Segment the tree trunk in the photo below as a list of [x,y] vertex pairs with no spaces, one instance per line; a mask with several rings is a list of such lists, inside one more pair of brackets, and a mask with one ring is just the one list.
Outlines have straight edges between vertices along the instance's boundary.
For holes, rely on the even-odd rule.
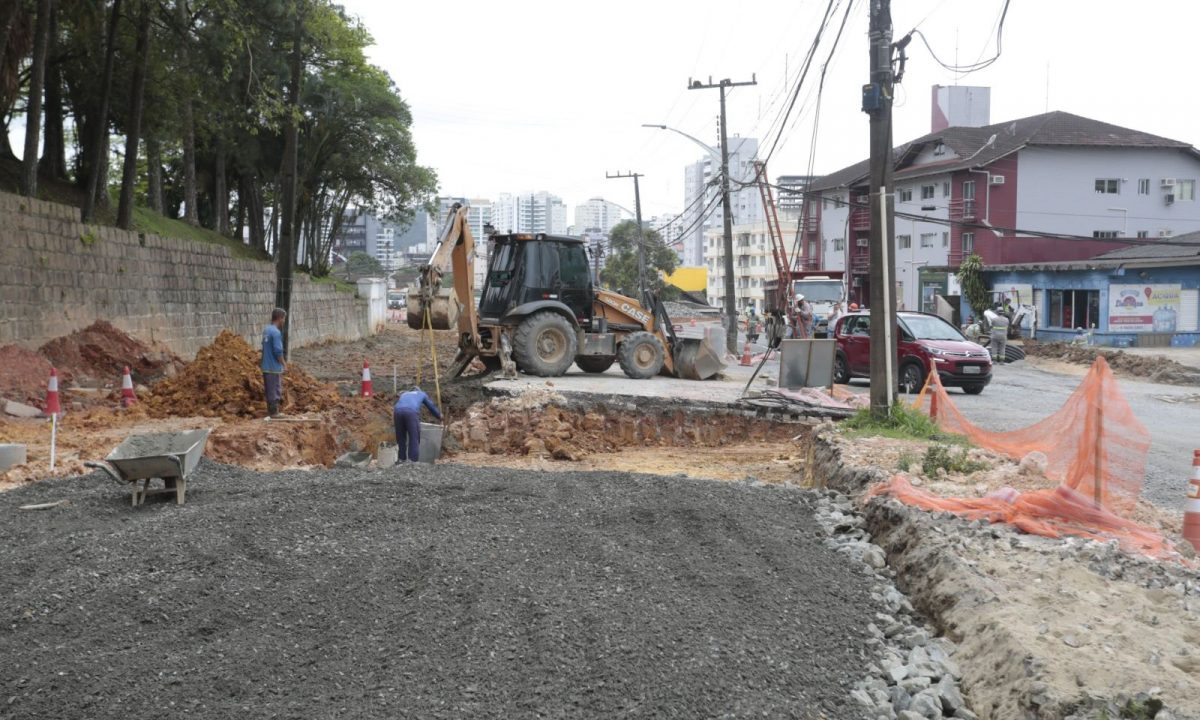
[[236,220],[234,236],[239,242],[245,242],[245,223],[247,192],[245,175],[239,172],[237,176],[238,178],[238,184],[237,195],[238,199]]
[[[184,220],[194,225],[199,224],[196,167],[196,139],[193,102],[190,96],[185,99],[181,110],[183,155],[184,195]],[[186,0],[176,0],[177,16],[184,34],[180,41],[179,51],[181,67],[186,71],[189,57],[189,42],[188,29],[190,21]]]
[[134,200],[134,191],[137,179],[137,164],[148,64],[151,14],[146,0],[142,0],[139,14],[135,55],[135,63],[131,85],[131,93],[128,113],[125,154],[118,210],[118,227],[127,230],[131,229]]
[[228,235],[230,230],[229,225],[229,195],[227,185],[227,166],[224,140],[218,135],[215,141],[214,182],[214,197],[213,201],[216,220],[215,224],[217,232],[223,235]]
[[[106,177],[107,171],[109,108],[112,90],[117,28],[122,0],[114,0],[110,13],[105,50],[105,58],[101,81],[101,100],[98,113],[94,123],[91,144],[96,153],[89,171],[83,206],[81,215],[84,222],[91,222],[94,218],[96,202],[100,200],[102,175]],[[107,189],[100,204],[107,205]]]
[[[289,63],[290,73],[287,102],[288,111],[284,134],[284,152],[282,168],[282,220],[277,257],[276,307],[289,311],[291,298],[297,240],[296,201],[298,154],[298,117],[302,64],[301,59],[303,24],[298,1],[293,6],[294,19]],[[287,356],[290,325],[290,316],[283,329],[284,355]]]
[[[18,0],[7,0],[0,14],[0,61],[1,63],[7,51],[8,40],[19,16],[22,3]],[[5,108],[5,113],[9,108]]]
[[58,56],[60,51],[58,43],[57,0],[52,0],[53,9],[50,20],[49,37],[47,49],[47,75],[45,91],[45,137],[42,156],[39,166],[41,175],[56,180],[66,179],[66,162],[63,109],[63,80],[61,63]]
[[164,213],[165,203],[163,193],[163,172],[161,152],[161,141],[154,135],[149,135],[146,140],[148,187],[148,196],[147,203],[152,210],[160,215]]
[[47,49],[49,38],[50,18],[54,8],[51,0],[38,0],[30,84],[25,131],[25,139],[20,188],[23,195],[33,197],[37,195],[38,165],[38,156],[42,115],[42,104],[45,81]]

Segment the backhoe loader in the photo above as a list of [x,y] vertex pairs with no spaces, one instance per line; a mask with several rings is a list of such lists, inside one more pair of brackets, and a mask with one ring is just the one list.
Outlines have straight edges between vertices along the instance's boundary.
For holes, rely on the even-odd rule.
[[[517,371],[549,378],[565,374],[573,363],[587,373],[603,373],[617,362],[628,378],[645,379],[660,373],[695,380],[709,379],[724,368],[722,349],[702,340],[677,337],[662,302],[648,291],[643,302],[593,286],[585,243],[579,238],[527,233],[491,234],[488,239],[488,266],[478,306],[474,299],[475,241],[467,221],[467,207],[454,204],[430,260],[407,295],[407,323],[413,329],[458,329],[460,351],[448,371],[450,378],[461,374],[475,357],[491,370],[501,370],[511,378]],[[453,287],[442,287],[449,274]]]

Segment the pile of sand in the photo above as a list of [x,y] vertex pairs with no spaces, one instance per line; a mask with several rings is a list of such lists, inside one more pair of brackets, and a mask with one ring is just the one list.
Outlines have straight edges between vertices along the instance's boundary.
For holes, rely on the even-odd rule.
[[[152,386],[150,394],[143,399],[147,411],[152,417],[186,416],[220,417],[228,419],[238,417],[262,417],[265,413],[264,391],[260,366],[260,353],[239,336],[225,329],[217,337],[213,343],[200,350],[194,361],[185,365],[174,377],[159,382]],[[339,398],[335,387],[318,381],[294,365],[290,365],[284,377],[284,397],[283,410],[288,413],[320,412],[337,406]]]
[[85,380],[104,385],[119,386],[123,368],[129,366],[134,382],[145,383],[173,375],[183,361],[167,350],[149,346],[102,319],[85,328],[47,342],[39,349],[39,353],[58,369],[60,373],[78,382]]

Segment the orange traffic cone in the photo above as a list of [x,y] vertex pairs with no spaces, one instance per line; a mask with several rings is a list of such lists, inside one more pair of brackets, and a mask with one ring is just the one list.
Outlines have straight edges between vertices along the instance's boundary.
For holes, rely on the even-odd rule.
[[750,343],[746,342],[744,345],[743,352],[740,363],[741,366],[752,366],[752,359]]
[[54,416],[61,414],[61,407],[59,397],[58,378],[56,369],[51,368],[47,389],[45,404],[45,413]]
[[1200,549],[1200,450],[1194,450],[1192,477],[1189,482],[1185,509],[1182,536],[1195,548]]
[[123,372],[121,386],[121,406],[127,408],[137,403],[129,367],[125,366]]
[[361,389],[360,395],[363,397],[371,397],[373,394],[373,390],[370,370],[368,362],[364,360],[362,372]]

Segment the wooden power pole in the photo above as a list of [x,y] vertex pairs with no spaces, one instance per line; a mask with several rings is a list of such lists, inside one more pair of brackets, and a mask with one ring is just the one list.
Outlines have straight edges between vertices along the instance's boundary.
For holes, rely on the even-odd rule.
[[720,110],[721,182],[723,209],[723,240],[725,281],[724,279],[725,298],[724,307],[727,338],[727,348],[731,354],[737,354],[738,327],[736,306],[732,230],[732,207],[730,195],[729,155],[726,110],[726,101],[727,89],[732,87],[756,85],[756,79],[752,74],[752,80],[747,82],[733,82],[728,79],[723,79],[715,85],[710,78],[707,84],[698,80],[688,81],[690,90],[719,88]]
[[610,179],[621,178],[632,178],[634,182],[635,198],[635,212],[637,227],[639,301],[645,303],[647,287],[646,268],[645,242],[641,211],[639,179],[643,175],[639,173],[627,172],[612,174],[606,173],[606,178]]
[[896,400],[897,331],[894,258],[892,232],[894,225],[892,134],[892,105],[894,78],[892,63],[892,24],[889,0],[870,0],[869,42],[870,46],[870,84],[863,86],[863,110],[870,115],[870,138],[869,203],[871,218],[869,242],[870,281],[870,404],[872,414],[878,417],[888,417]]

